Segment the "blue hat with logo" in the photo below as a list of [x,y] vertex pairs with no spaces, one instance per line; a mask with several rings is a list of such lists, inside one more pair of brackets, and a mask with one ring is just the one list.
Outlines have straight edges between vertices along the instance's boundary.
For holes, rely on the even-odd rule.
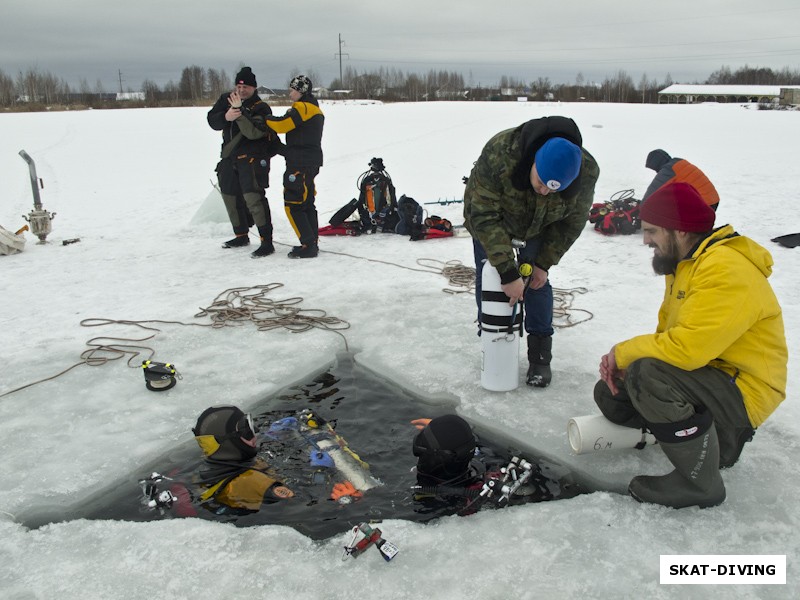
[[563,138],[553,137],[545,142],[536,153],[534,162],[539,178],[551,191],[559,191],[568,187],[577,177],[580,170],[582,157],[580,147]]

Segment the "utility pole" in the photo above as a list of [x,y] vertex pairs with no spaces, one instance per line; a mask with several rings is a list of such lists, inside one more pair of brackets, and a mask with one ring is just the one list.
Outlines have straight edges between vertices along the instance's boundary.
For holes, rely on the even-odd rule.
[[[342,68],[342,55],[343,57],[342,50],[343,41],[340,34],[338,35],[339,45],[339,51],[334,56],[338,56],[339,60],[339,66],[340,76],[339,81],[341,86],[344,87]],[[344,56],[349,56],[349,54],[345,53]]]
[[119,89],[120,93],[123,93],[123,89],[122,82],[123,82],[122,77],[121,70],[118,70],[119,84]]

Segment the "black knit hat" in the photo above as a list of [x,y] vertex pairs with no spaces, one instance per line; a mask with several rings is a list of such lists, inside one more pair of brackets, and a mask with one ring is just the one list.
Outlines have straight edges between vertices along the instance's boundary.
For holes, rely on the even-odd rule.
[[253,87],[257,87],[256,77],[249,66],[244,66],[237,74],[235,80],[235,84],[242,84],[247,85]]

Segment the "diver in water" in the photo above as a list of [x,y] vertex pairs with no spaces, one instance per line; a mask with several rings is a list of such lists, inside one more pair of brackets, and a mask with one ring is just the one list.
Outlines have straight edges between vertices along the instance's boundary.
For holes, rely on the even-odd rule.
[[335,431],[333,425],[307,409],[294,416],[285,417],[274,421],[260,433],[251,416],[235,406],[217,406],[206,409],[199,417],[192,431],[204,457],[202,462],[187,469],[175,469],[166,476],[156,473],[139,482],[144,493],[144,503],[148,509],[183,517],[197,516],[197,507],[201,507],[215,515],[236,517],[258,512],[262,506],[297,497],[305,504],[312,504],[325,497],[341,505],[359,500],[365,491],[381,484],[369,474],[368,467]]
[[538,465],[517,456],[502,455],[480,440],[467,421],[456,415],[449,414],[432,419],[419,419],[411,423],[421,429],[414,439],[412,450],[416,460],[417,485],[413,488],[415,499],[430,511],[439,511],[446,502],[460,515],[472,514],[486,504],[498,507],[515,504],[548,500],[555,498],[554,493],[549,489],[554,483],[543,475]]
[[206,488],[200,497],[203,507],[217,514],[228,514],[235,510],[238,515],[258,511],[263,503],[272,503],[293,497],[294,493],[279,480],[262,458],[258,457],[257,430],[250,415],[233,406],[209,407],[201,414],[193,431],[196,440],[205,455],[205,463],[199,474],[201,485]]
[[193,431],[197,442],[204,455],[204,460],[197,472],[190,479],[174,478],[175,472],[166,477],[154,472],[149,479],[141,480],[148,508],[161,510],[170,509],[174,515],[183,517],[196,516],[198,505],[216,515],[228,515],[239,516],[257,512],[264,503],[269,504],[294,497],[294,492],[282,483],[266,462],[258,456],[257,430],[250,415],[235,406],[219,406],[206,409],[199,417]]

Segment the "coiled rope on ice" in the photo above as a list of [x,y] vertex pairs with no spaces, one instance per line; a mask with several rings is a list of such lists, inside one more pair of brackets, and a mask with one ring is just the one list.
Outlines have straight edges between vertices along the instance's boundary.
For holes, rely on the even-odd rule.
[[83,327],[94,327],[110,325],[129,325],[155,332],[147,337],[137,338],[95,337],[85,343],[90,347],[81,353],[80,361],[56,374],[2,393],[0,397],[6,396],[37,384],[52,380],[81,365],[98,366],[127,357],[127,366],[140,369],[142,360],[149,360],[156,354],[152,347],[136,344],[153,339],[160,330],[153,324],[168,324],[184,326],[219,328],[252,322],[260,332],[284,327],[293,333],[299,333],[314,329],[321,329],[335,332],[344,339],[345,348],[349,350],[347,339],[340,331],[350,328],[349,322],[328,315],[325,311],[317,309],[305,309],[298,306],[304,298],[296,297],[280,300],[274,300],[267,297],[269,293],[283,286],[280,282],[256,286],[231,288],[220,293],[209,306],[194,315],[196,318],[209,317],[212,323],[188,323],[180,321],[150,320],[123,320],[103,318],[86,318],[79,323]]

